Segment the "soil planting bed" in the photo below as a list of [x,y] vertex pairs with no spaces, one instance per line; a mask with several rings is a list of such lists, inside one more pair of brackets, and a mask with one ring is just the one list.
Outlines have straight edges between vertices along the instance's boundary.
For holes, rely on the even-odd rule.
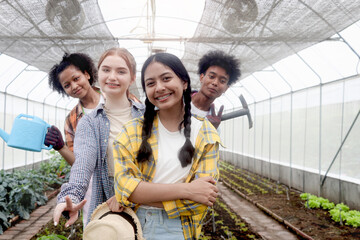
[[[55,227],[53,224],[53,220],[49,221],[35,236],[31,238],[31,240],[35,240],[43,236],[54,235],[60,235],[65,237],[69,239],[70,240],[82,240],[83,228],[82,219],[79,218],[75,223],[73,229],[71,226],[67,228],[65,226],[66,221],[65,218],[61,218],[59,224]],[[53,237],[55,238],[47,238],[50,239],[59,239],[61,238],[57,238]]]
[[205,223],[202,229],[202,234],[200,239],[224,240],[225,239],[263,239],[250,228],[246,222],[245,222],[228,207],[221,197],[219,197],[213,207],[213,208],[206,218]]
[[239,168],[235,168],[231,164],[220,161],[220,172],[221,180],[228,186],[272,216],[276,219],[288,226],[292,226],[296,229],[305,234],[304,239],[306,235],[317,240],[347,240],[360,239],[360,228],[356,228],[344,225],[342,226],[338,223],[332,220],[328,211],[320,209],[309,209],[304,206],[305,201],[301,200],[299,191],[294,190],[290,190],[285,186],[253,173]]
[[[227,239],[231,240],[240,239],[262,239],[257,233],[253,232],[249,226],[237,215],[227,206],[221,198],[218,198],[212,210],[208,214],[204,222],[205,222],[200,240],[201,239],[206,240],[220,240]],[[38,234],[37,234],[30,240],[35,240],[39,237],[46,235],[45,236],[52,234],[57,235],[61,235],[67,237],[71,234],[71,227],[67,228],[64,227],[65,223],[65,219],[62,217],[60,223],[55,227],[52,220],[45,225]],[[70,239],[73,240],[82,240],[82,232],[83,227],[82,222],[79,218],[75,224],[75,229],[74,233]]]

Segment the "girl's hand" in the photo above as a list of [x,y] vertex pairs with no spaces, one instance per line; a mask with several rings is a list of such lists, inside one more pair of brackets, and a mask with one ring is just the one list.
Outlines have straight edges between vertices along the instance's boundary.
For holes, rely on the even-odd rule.
[[188,190],[190,191],[189,200],[191,200],[211,207],[214,203],[218,194],[218,189],[215,184],[216,184],[216,181],[210,176],[206,176],[208,177],[202,177],[195,180],[189,183],[189,188]]
[[106,202],[109,208],[112,212],[121,212],[125,209],[124,208],[119,202],[117,202],[115,195],[113,197],[109,198]]
[[62,213],[67,210],[69,214],[69,218],[65,225],[65,227],[67,227],[73,224],[78,218],[78,212],[81,208],[82,209],[86,202],[86,199],[77,204],[73,204],[72,201],[69,196],[66,196],[65,198],[66,202],[64,203],[59,203],[55,208],[53,216],[54,221],[54,225],[55,227],[58,223]]

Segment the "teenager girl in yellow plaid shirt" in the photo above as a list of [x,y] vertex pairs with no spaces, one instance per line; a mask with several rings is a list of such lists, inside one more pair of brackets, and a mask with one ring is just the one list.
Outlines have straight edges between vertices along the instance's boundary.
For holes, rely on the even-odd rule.
[[114,143],[115,179],[115,192],[116,198],[123,206],[134,207],[141,223],[144,236],[147,240],[156,239],[197,239],[201,231],[201,225],[209,206],[213,205],[218,194],[218,190],[215,184],[219,176],[218,165],[220,139],[216,130],[208,120],[200,121],[191,116],[191,95],[190,78],[180,59],[170,53],[159,53],[149,57],[143,65],[141,76],[142,86],[146,94],[146,110],[143,118],[135,119],[126,124]]

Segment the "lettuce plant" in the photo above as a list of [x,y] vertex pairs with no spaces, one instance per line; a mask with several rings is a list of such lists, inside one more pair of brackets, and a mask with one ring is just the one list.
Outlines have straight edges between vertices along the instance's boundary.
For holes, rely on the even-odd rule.
[[339,210],[341,209],[335,208],[333,209],[332,209],[329,211],[332,219],[336,222],[340,222],[340,214],[341,216],[341,220],[344,221],[346,217],[346,212],[342,211]]
[[345,225],[348,225],[354,227],[360,227],[360,212],[355,210],[351,210],[351,212],[349,207],[343,203],[335,204],[331,202],[327,199],[320,197],[318,197],[309,193],[303,193],[299,195],[301,199],[307,201],[304,203],[305,207],[314,208],[319,208],[321,207],[326,210],[329,210],[331,217],[335,222],[345,222]]
[[44,236],[40,237],[35,240],[65,240],[69,239],[62,235],[50,234],[52,235]]
[[341,209],[341,210],[346,212],[350,210],[350,208],[346,205],[342,203],[338,203],[340,204],[336,204],[335,208],[337,209]]
[[330,210],[334,208],[335,206],[335,204],[331,202],[331,204],[329,201],[328,203],[324,203],[321,205],[324,210]]
[[353,227],[360,227],[360,212],[355,210],[350,210],[352,211],[347,212],[346,221],[345,225],[349,225]]

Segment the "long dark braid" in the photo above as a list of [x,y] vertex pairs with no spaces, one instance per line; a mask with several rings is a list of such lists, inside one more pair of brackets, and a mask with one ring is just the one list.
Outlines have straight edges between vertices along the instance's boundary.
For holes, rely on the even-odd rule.
[[190,105],[191,99],[191,88],[189,84],[186,90],[185,90],[183,94],[185,106],[184,109],[185,113],[184,114],[184,119],[182,123],[179,125],[179,129],[181,129],[181,125],[184,124],[184,134],[186,138],[186,140],[184,144],[180,150],[179,151],[178,156],[180,160],[182,167],[186,167],[189,164],[191,164],[195,149],[190,140],[191,126],[191,103]]
[[155,107],[150,101],[149,101],[147,97],[145,101],[146,109],[144,115],[144,120],[142,130],[142,143],[141,143],[137,157],[138,162],[142,162],[148,160],[149,160],[152,155],[152,149],[150,145],[147,140],[151,137],[153,122],[156,114]]

